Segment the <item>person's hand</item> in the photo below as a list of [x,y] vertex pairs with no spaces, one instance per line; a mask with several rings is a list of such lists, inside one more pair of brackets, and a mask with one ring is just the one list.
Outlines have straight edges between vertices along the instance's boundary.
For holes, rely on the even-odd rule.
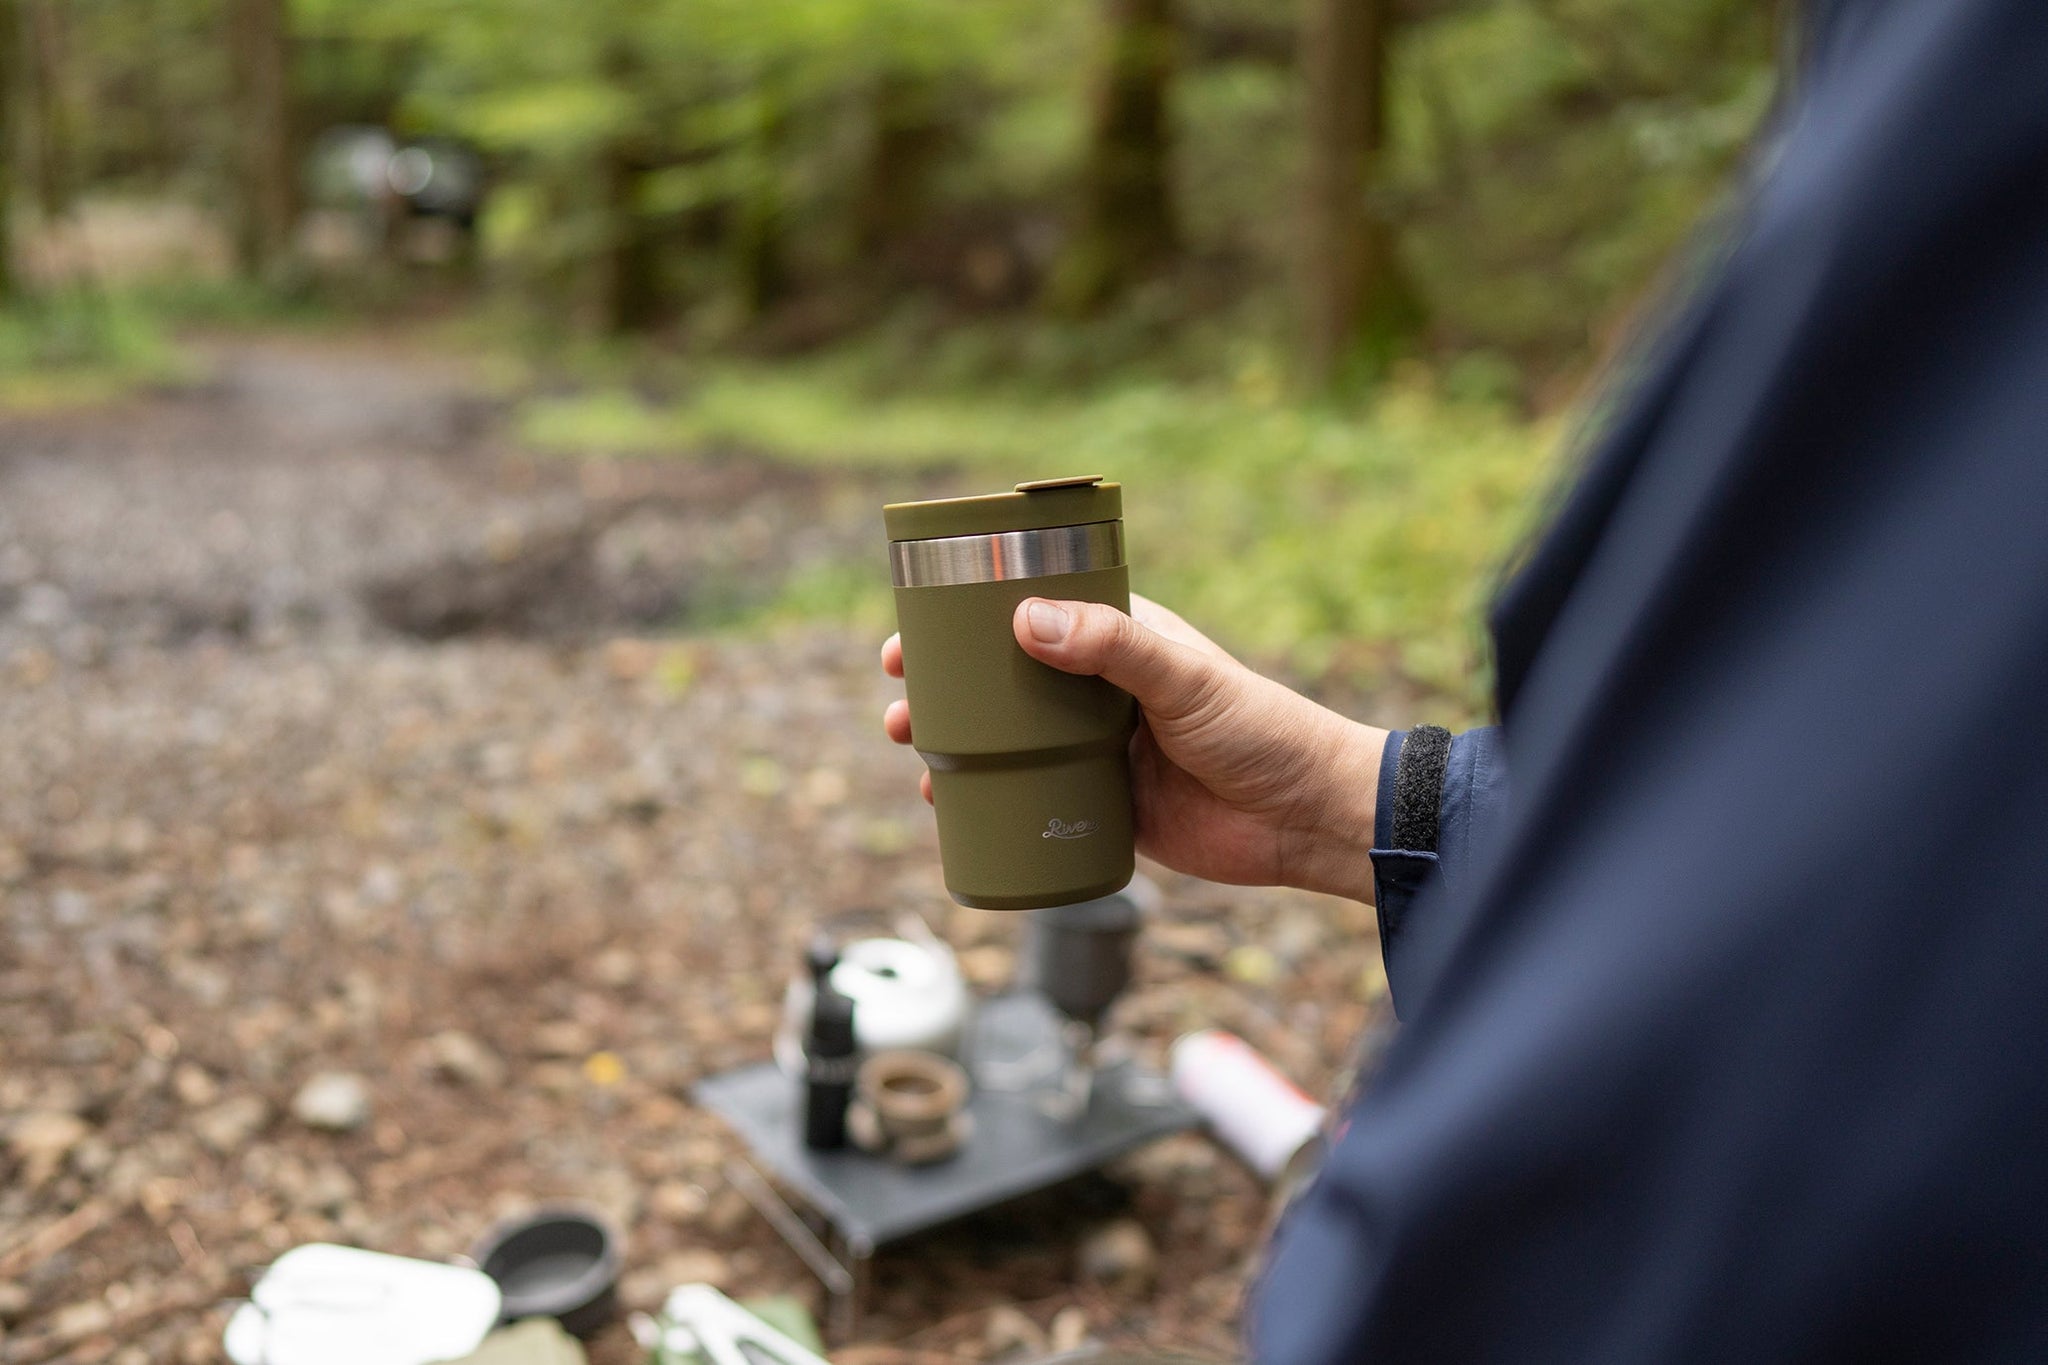
[[[1248,669],[1169,610],[1134,595],[1132,617],[1103,604],[1029,599],[1018,606],[1012,626],[1019,644],[1031,656],[1064,672],[1098,675],[1137,698],[1142,720],[1131,744],[1138,850],[1173,869],[1219,882],[1293,886],[1372,900],[1369,860],[1384,731],[1353,722]],[[909,704],[897,700],[884,713],[884,730],[897,743],[913,742]],[[893,678],[903,676],[901,641],[893,635],[882,647],[882,666]],[[922,779],[924,797],[932,797],[928,772]]]

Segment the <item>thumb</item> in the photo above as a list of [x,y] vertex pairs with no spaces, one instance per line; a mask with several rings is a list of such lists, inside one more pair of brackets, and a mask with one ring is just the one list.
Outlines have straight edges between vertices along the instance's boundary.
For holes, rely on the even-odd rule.
[[1106,604],[1033,598],[1020,603],[1013,617],[1013,632],[1021,648],[1034,659],[1068,673],[1096,675],[1133,695],[1147,712],[1163,719],[1184,719],[1213,697],[1223,666],[1218,660],[1153,631],[1120,610]]

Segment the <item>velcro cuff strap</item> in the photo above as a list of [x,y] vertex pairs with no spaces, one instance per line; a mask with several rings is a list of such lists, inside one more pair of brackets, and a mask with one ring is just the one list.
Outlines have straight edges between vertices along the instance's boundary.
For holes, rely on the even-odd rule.
[[1393,848],[1434,853],[1439,849],[1439,812],[1452,740],[1450,732],[1440,726],[1422,725],[1409,730],[1399,755],[1394,794],[1395,802],[1391,832]]

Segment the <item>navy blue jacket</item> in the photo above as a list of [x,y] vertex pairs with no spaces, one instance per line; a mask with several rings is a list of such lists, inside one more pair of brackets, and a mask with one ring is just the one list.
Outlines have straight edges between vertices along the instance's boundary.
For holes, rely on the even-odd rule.
[[1834,0],[1725,247],[1636,373],[1575,488],[1495,610],[1501,726],[1454,752],[1439,862],[1383,857],[1381,883],[1408,877],[1383,930],[1401,1030],[1314,1186],[1286,1216],[1252,1309],[1252,1344],[1266,1362],[2048,1361],[2048,0]]

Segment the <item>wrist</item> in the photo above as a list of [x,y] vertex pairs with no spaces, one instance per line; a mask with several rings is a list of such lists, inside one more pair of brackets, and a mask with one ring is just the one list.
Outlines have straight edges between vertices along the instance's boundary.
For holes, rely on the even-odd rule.
[[1373,904],[1373,871],[1369,855],[1374,843],[1382,755],[1390,732],[1326,712],[1329,732],[1325,750],[1331,761],[1320,766],[1318,782],[1303,795],[1296,820],[1283,839],[1282,857],[1287,885]]

